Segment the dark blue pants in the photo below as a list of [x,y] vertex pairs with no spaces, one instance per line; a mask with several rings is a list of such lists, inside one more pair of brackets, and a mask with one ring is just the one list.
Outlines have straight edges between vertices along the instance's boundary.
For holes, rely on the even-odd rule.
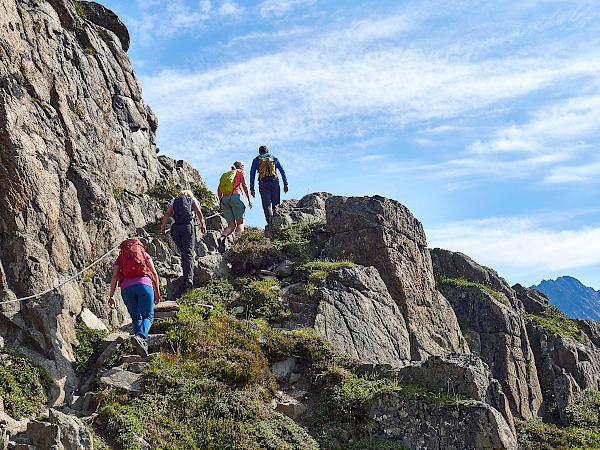
[[272,217],[276,206],[280,204],[280,186],[278,180],[264,180],[259,182],[259,190],[261,197],[263,208],[267,225],[272,226]]
[[195,243],[194,228],[190,222],[189,224],[173,224],[171,227],[171,236],[178,248],[181,256],[184,281],[193,281],[193,274],[194,252]]

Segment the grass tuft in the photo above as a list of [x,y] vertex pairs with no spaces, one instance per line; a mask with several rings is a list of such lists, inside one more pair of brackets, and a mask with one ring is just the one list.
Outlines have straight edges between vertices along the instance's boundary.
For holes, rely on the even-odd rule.
[[547,331],[556,335],[569,336],[584,344],[585,342],[582,333],[575,320],[567,318],[555,305],[549,305],[540,315],[530,314],[526,316],[541,326]]

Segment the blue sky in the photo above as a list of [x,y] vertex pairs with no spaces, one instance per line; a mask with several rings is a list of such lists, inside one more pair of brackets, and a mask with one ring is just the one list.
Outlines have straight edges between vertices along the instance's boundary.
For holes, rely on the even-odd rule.
[[[132,34],[129,56],[142,84],[144,98],[159,118],[157,141],[162,153],[192,163],[215,192],[220,174],[239,158],[249,167],[259,145],[266,144],[285,166],[291,189],[285,198],[299,198],[311,192],[324,191],[347,196],[380,195],[400,201],[424,224],[429,246],[459,251],[494,269],[510,283],[530,285],[563,275],[574,276],[589,286],[600,289],[600,183],[600,5],[595,1],[441,1],[195,0],[99,0],[118,15]],[[246,217],[249,225],[265,225],[259,201]]]

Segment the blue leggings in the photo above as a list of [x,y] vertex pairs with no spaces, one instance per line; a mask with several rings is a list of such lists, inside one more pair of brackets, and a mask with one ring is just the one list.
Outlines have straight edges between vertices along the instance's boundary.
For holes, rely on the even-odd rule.
[[134,334],[142,336],[146,341],[152,324],[154,315],[154,292],[152,286],[144,284],[135,284],[122,290],[121,295],[133,322]]

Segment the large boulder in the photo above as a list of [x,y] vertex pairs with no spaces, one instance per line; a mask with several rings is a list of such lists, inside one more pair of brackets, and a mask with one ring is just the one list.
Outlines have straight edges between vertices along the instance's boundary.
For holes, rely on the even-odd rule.
[[294,199],[284,200],[276,209],[273,218],[273,226],[277,229],[296,223],[308,223],[326,220],[325,205],[326,200],[332,196],[332,194],[322,192],[305,195],[300,201]]
[[453,352],[467,352],[456,317],[448,301],[436,290],[431,261],[422,224],[399,202],[381,197],[346,197],[334,196],[326,200],[327,231],[331,236],[323,252],[323,257],[334,260],[351,260],[360,265],[373,266],[377,269],[390,294],[402,312],[409,334],[412,360],[423,360],[432,355],[441,355]]
[[413,398],[400,392],[393,392],[379,395],[372,401],[368,416],[376,423],[372,434],[404,443],[408,448],[423,450],[435,449],[454,450],[518,450],[516,437],[500,412],[483,402],[448,402],[437,404]]
[[441,278],[445,277],[462,279],[489,287],[495,291],[503,294],[512,306],[518,307],[521,306],[517,299],[514,291],[504,278],[500,277],[496,271],[490,268],[481,266],[468,256],[462,253],[437,248],[430,251],[434,272],[437,278]]
[[423,386],[433,391],[444,392],[462,396],[486,403],[500,412],[515,434],[514,421],[509,404],[500,384],[492,375],[487,365],[478,356],[462,354],[451,354],[453,355],[431,357],[426,361],[410,365],[399,370],[398,374],[401,379]]
[[524,307],[526,312],[530,314],[541,314],[548,306],[549,300],[546,294],[536,289],[523,287],[521,284],[514,284],[513,289]]
[[532,319],[527,320],[527,330],[532,348],[536,356],[536,363],[538,375],[544,397],[545,410],[543,412],[544,417],[550,420],[559,420],[566,424],[564,409],[569,405],[572,395],[581,389],[600,390],[600,350],[585,334],[581,334],[581,342],[571,336],[559,335],[547,330],[539,323]]
[[347,355],[368,364],[388,364],[395,367],[407,364],[410,359],[410,343],[406,324],[399,308],[390,295],[377,270],[373,267],[353,267],[337,270],[318,292],[320,300],[314,324],[315,332],[334,344]]

